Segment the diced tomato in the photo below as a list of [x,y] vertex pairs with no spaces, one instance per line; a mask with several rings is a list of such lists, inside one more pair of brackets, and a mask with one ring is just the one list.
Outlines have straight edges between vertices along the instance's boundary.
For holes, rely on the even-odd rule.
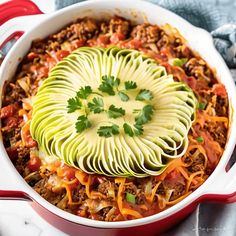
[[77,48],[81,47],[85,45],[85,40],[80,40],[78,39],[72,42],[75,47],[76,48]]
[[227,93],[225,88],[223,84],[214,84],[214,85],[212,89],[213,93],[218,96],[227,96]]
[[110,38],[109,37],[105,35],[102,35],[98,37],[97,42],[98,46],[105,46],[109,44],[110,42]]
[[48,76],[49,69],[47,68],[49,67],[43,66],[39,68],[38,73],[41,78],[44,78]]
[[16,147],[10,147],[6,148],[7,153],[12,161],[15,161],[18,157],[18,152]]
[[45,66],[48,67],[49,70],[51,70],[57,63],[56,59],[52,57],[47,57],[46,60]]
[[38,54],[34,52],[30,52],[27,56],[27,57],[29,60],[33,60],[33,59],[38,57],[39,55]]
[[167,175],[165,179],[169,180],[173,180],[177,179],[181,176],[179,172],[176,170],[174,170],[169,173]]
[[16,108],[14,104],[13,104],[6,106],[2,108],[1,109],[1,116],[0,114],[1,119],[3,118],[7,118],[13,116],[15,111],[16,111]]
[[186,77],[184,80],[185,84],[186,82],[190,88],[195,89],[196,87],[197,82],[195,78],[193,77]]
[[82,209],[79,210],[75,213],[79,216],[83,217],[87,217],[87,213],[86,210]]
[[22,127],[21,132],[21,136],[23,143],[25,146],[30,148],[35,147],[37,146],[37,142],[34,140],[33,139],[30,133],[30,127],[29,123],[27,123]]
[[19,120],[15,117],[8,117],[6,120],[6,121],[5,125],[10,128],[12,128],[17,127],[18,121]]
[[33,154],[30,156],[30,159],[27,164],[27,166],[32,172],[37,171],[38,171],[41,165],[41,161],[39,157]]
[[141,44],[142,44],[140,40],[136,39],[133,39],[129,41],[126,46],[129,48],[133,49],[137,49],[140,48]]
[[69,180],[71,180],[75,178],[75,172],[78,170],[76,169],[75,168],[64,165],[62,169],[64,179]]
[[70,53],[70,52],[65,50],[61,50],[57,52],[56,53],[56,58],[60,61],[65,57],[69,55]]
[[119,32],[115,33],[114,32],[110,38],[110,40],[112,44],[116,44],[120,41],[124,40],[125,39],[125,35],[123,33]]

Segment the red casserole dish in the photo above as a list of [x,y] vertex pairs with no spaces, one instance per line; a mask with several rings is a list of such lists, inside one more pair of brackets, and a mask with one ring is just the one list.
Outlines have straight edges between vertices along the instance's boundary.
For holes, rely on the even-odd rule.
[[[33,39],[42,38],[58,30],[78,17],[88,16],[99,17],[106,15],[110,16],[117,14],[124,17],[141,23],[147,21],[152,23],[161,25],[167,23],[177,28],[180,32],[187,40],[191,48],[197,51],[216,71],[221,83],[225,85],[229,97],[230,107],[230,126],[228,138],[224,153],[218,166],[205,183],[190,195],[180,202],[172,207],[160,213],[144,218],[130,221],[112,222],[103,222],[87,219],[70,214],[57,208],[38,195],[23,179],[12,164],[1,141],[0,146],[1,157],[0,162],[4,169],[0,173],[3,180],[8,175],[8,188],[0,190],[0,198],[5,199],[18,199],[27,200],[38,213],[50,223],[70,235],[76,235],[80,233],[83,235],[128,235],[132,234],[139,235],[149,234],[150,235],[156,235],[166,230],[176,224],[193,211],[198,204],[203,201],[211,201],[223,203],[230,203],[236,201],[236,179],[235,164],[231,169],[226,171],[227,166],[235,145],[236,139],[236,135],[233,131],[236,127],[236,116],[233,108],[236,107],[236,93],[234,83],[228,69],[220,55],[217,53],[213,45],[211,37],[207,32],[191,25],[183,19],[168,11],[153,4],[142,1],[118,1],[114,2],[102,0],[103,1],[90,1],[77,4],[59,11],[53,14],[21,17],[10,20],[3,25],[0,30],[0,45],[4,45],[11,37],[20,36],[15,32],[25,32],[8,54],[2,64],[0,74],[2,89],[4,81],[10,79],[14,74],[20,59],[26,54]],[[31,8],[34,10],[29,10],[32,14],[41,13],[37,8]],[[21,1],[26,7],[32,4],[27,1]],[[15,16],[19,16],[18,11]],[[9,16],[4,18],[8,20]],[[15,9],[13,5],[11,9]]]

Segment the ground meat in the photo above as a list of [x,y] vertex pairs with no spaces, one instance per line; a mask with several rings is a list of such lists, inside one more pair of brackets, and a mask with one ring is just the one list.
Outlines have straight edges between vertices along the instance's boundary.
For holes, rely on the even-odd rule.
[[192,164],[187,168],[189,172],[193,173],[199,171],[204,170],[205,168],[204,163],[205,165],[205,157],[201,154],[198,155],[194,158],[192,158]]
[[118,186],[112,181],[105,181],[101,183],[97,186],[97,191],[108,197],[110,199],[113,197],[111,196],[110,195],[110,194],[108,190],[110,189],[111,191],[111,189],[114,190],[114,194],[116,195],[118,191]]
[[144,193],[140,191],[139,191],[136,196],[136,204],[140,205],[145,203],[146,202],[146,198]]
[[34,187],[37,183],[38,182],[42,179],[42,177],[39,171],[38,171],[31,173],[27,176],[25,178],[26,182],[32,187]]
[[227,139],[227,129],[224,124],[223,122],[218,122],[214,123],[211,122],[207,123],[206,124],[206,128],[209,132],[212,137],[213,137],[214,141],[218,142],[222,148],[225,146]]
[[5,88],[6,86],[6,90],[4,91],[4,95],[2,100],[3,102],[2,106],[7,106],[5,105],[13,104],[17,101],[21,101],[22,98],[26,97],[25,91],[16,83],[15,84],[10,82],[11,81],[6,81],[4,85]]
[[52,190],[52,186],[48,184],[48,178],[44,178],[37,182],[33,188],[37,192],[44,198],[53,204],[56,205],[64,198],[65,194],[66,194],[65,189],[62,188],[60,192],[53,192]]
[[172,181],[164,180],[163,185],[164,191],[166,195],[166,191],[173,190],[173,191],[170,198],[171,201],[176,199],[182,195],[185,190],[185,187],[184,182],[174,181],[176,182]]
[[163,184],[162,183],[158,186],[157,190],[157,194],[164,195],[165,194],[165,190]]
[[81,185],[80,184],[77,188],[72,190],[72,201],[75,202],[79,203],[80,204],[85,200],[87,199],[87,195],[85,189],[85,187]]
[[219,116],[226,116],[228,115],[228,111],[227,109],[228,105],[228,101],[227,97],[219,96],[217,96],[217,98],[215,106],[216,115]]
[[24,177],[29,174],[29,171],[27,167],[26,169],[27,163],[29,161],[30,157],[30,149],[25,147],[21,145],[17,148],[18,157],[15,163],[15,166],[19,173]]
[[90,39],[96,35],[98,31],[98,27],[96,21],[91,19],[86,18],[82,20],[81,19],[77,22],[73,24],[72,24],[65,29],[56,34],[52,35],[50,39],[59,43],[61,43],[67,40],[71,42],[72,41],[75,39],[83,40],[87,40]]
[[143,43],[157,43],[160,38],[160,30],[158,26],[149,24],[148,23],[144,23],[144,24],[134,27],[131,33],[131,36],[139,40]]
[[121,33],[126,36],[129,34],[130,30],[130,23],[129,21],[124,19],[121,17],[115,16],[117,17],[114,17],[110,20],[109,25],[109,29],[110,33]]
[[130,183],[125,186],[125,192],[132,193],[130,194],[136,195],[136,194],[138,190],[138,189],[134,183],[130,182],[128,182]]

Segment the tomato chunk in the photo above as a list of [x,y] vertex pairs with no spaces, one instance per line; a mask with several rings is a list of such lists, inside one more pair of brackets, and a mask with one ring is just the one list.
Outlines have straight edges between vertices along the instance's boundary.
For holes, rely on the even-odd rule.
[[69,55],[70,53],[70,52],[65,50],[61,50],[57,52],[56,55],[57,59],[60,61],[65,57]]
[[67,165],[63,166],[63,170],[62,170],[64,178],[67,180],[71,180],[75,178],[75,172],[78,170],[72,167],[66,166]]
[[97,42],[99,46],[105,46],[109,44],[110,42],[110,38],[109,37],[105,35],[102,35],[98,37]]
[[38,171],[41,165],[41,161],[39,157],[33,154],[33,155],[30,156],[30,160],[28,161],[27,166],[32,172],[37,171]]
[[33,59],[38,57],[38,54],[34,52],[30,52],[27,56],[27,57],[29,60],[33,60]]
[[16,109],[15,110],[15,105],[13,104],[6,106],[2,108],[1,107],[1,112],[0,116],[2,120],[2,118],[7,118],[13,116]]
[[225,88],[224,85],[220,84],[214,84],[213,88],[212,89],[213,93],[218,96],[227,96],[227,93]]
[[123,33],[117,32],[118,33],[113,33],[110,39],[110,40],[112,44],[116,44],[120,41],[125,39],[125,35]]

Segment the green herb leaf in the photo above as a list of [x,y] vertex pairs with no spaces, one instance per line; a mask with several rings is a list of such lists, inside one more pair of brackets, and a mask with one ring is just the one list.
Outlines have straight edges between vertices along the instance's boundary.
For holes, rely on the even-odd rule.
[[115,76],[110,76],[104,75],[106,76],[102,76],[102,81],[107,84],[108,84],[113,87],[114,85],[115,87],[119,86],[120,82],[120,79],[113,77]]
[[81,87],[79,91],[77,92],[77,96],[82,99],[87,99],[87,98],[92,92],[92,90],[90,86],[84,86],[86,87]]
[[124,132],[130,136],[131,137],[135,136],[134,135],[133,129],[132,128],[129,124],[125,123],[123,125]]
[[130,193],[126,192],[126,201],[130,203],[135,204],[136,202],[136,198],[135,200],[136,196],[135,195]]
[[135,136],[134,135],[138,136],[142,134],[143,134],[143,127],[144,126],[135,124],[134,127],[131,127],[129,124],[125,123],[124,122],[123,128],[125,133],[129,135],[131,137]]
[[99,127],[98,131],[97,132],[99,136],[107,137],[111,137],[113,135],[119,134],[119,126],[114,124],[111,126],[103,126]]
[[89,102],[88,105],[89,109],[95,113],[100,113],[104,111],[104,103],[102,98],[96,97],[98,98],[94,97],[92,101],[94,102]]
[[172,61],[172,64],[175,66],[182,67],[188,60],[188,58],[180,58],[182,59],[178,58],[174,58]]
[[132,81],[127,81],[123,84],[125,84],[125,89],[128,90],[136,89],[137,87],[137,86],[136,82]]
[[83,116],[79,116],[75,125],[76,125],[76,129],[77,133],[80,133],[86,129],[91,127],[91,123],[86,116],[82,115]]
[[200,110],[204,110],[206,106],[206,103],[202,102],[200,102],[198,106],[199,111]]
[[141,111],[140,111],[138,116],[135,118],[136,124],[137,125],[142,125],[146,123],[151,120],[152,114],[153,116],[153,106],[151,105],[146,105],[146,107],[145,105]]
[[119,96],[121,100],[125,102],[129,100],[129,96],[124,93],[124,92],[119,91],[118,93],[118,97]]
[[204,138],[200,136],[196,138],[196,139],[198,143],[203,143],[204,142]]
[[147,100],[145,101],[150,100],[154,97],[153,96],[150,90],[142,89],[142,91],[141,89],[139,93],[136,97],[136,100],[142,101]]
[[113,87],[108,84],[104,83],[103,83],[98,87],[100,88],[98,88],[101,92],[106,93],[112,96],[116,95],[115,94],[114,89],[113,91]]
[[66,112],[70,113],[74,112],[76,110],[81,108],[82,104],[79,98],[76,96],[77,97],[68,99],[68,107],[67,105],[68,111]]
[[109,108],[108,112],[107,110],[108,116],[110,118],[117,118],[125,115],[125,110],[121,108],[118,108],[113,105],[112,104]]
[[134,129],[135,127],[134,132],[134,133],[137,137],[138,136],[143,134],[143,126],[138,124],[134,124]]
[[115,93],[113,87],[118,87],[120,83],[120,79],[113,77],[115,76],[110,76],[104,75],[106,76],[102,76],[102,83],[99,87],[98,89],[103,92],[113,96],[114,94],[115,96]]

